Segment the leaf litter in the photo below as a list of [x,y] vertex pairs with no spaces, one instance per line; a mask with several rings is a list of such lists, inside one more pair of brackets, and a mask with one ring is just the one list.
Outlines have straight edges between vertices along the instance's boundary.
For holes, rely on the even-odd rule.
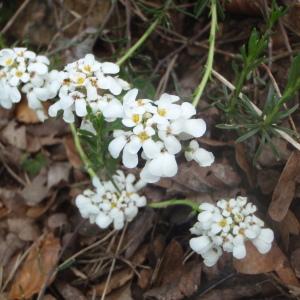
[[[1,109],[0,114],[1,169],[0,206],[0,258],[5,282],[10,279],[0,297],[7,299],[31,299],[43,291],[42,299],[95,299],[103,294],[112,260],[116,259],[116,265],[106,292],[108,300],[154,299],[168,300],[187,299],[202,292],[198,299],[258,299],[264,296],[285,299],[299,294],[300,209],[295,203],[299,197],[299,153],[291,150],[285,141],[275,139],[274,143],[281,154],[280,158],[276,157],[269,147],[265,147],[256,165],[252,163],[250,153],[254,143],[234,144],[232,136],[215,129],[220,113],[215,107],[205,111],[205,116],[209,121],[209,136],[198,140],[202,146],[216,151],[216,163],[210,167],[198,169],[194,163],[182,163],[178,175],[172,179],[163,180],[144,190],[155,203],[171,196],[193,197],[200,203],[204,201],[214,202],[216,198],[246,192],[253,194],[258,206],[270,216],[269,222],[277,234],[277,241],[269,254],[260,255],[251,244],[247,245],[247,257],[243,260],[233,262],[224,256],[218,266],[209,270],[204,267],[200,258],[190,253],[186,233],[191,225],[190,221],[180,222],[180,215],[187,213],[180,207],[162,212],[147,209],[128,227],[122,246],[116,258],[117,235],[81,222],[73,202],[74,196],[86,186],[86,177],[67,126],[59,120],[48,120],[41,125],[23,99],[12,116]],[[128,27],[135,39],[141,35],[140,22],[146,17],[141,7],[131,1],[122,1],[117,6],[123,10],[112,13],[110,23],[97,39],[88,27],[97,28],[110,8],[110,1],[97,2],[91,11],[82,1],[65,1],[61,10],[57,3],[52,4],[33,1],[15,22],[9,38],[21,39],[28,35],[30,43],[38,47],[43,45],[54,51],[60,50],[57,60],[77,55],[94,47],[95,54],[107,56],[115,51],[115,45],[106,42],[112,37],[120,39],[123,35],[112,23],[121,21],[135,24],[132,28]],[[266,1],[241,1],[233,0],[225,6],[232,15],[220,23],[218,37],[220,43],[216,60],[216,68],[221,70],[247,37],[247,28],[258,22],[262,26],[261,12]],[[182,89],[182,95],[190,95],[198,81],[199,68],[192,68],[193,64],[206,54],[207,37],[203,37],[203,41],[181,51],[178,58],[180,69],[176,64],[171,77],[173,81],[171,87]],[[189,20],[187,15],[180,16],[184,22],[177,24],[177,40],[158,29],[159,42],[166,44],[165,50],[158,49],[155,37],[147,45],[145,55],[153,54],[152,59],[157,63],[164,59],[165,51],[174,50],[183,35],[189,35],[194,32],[186,32],[185,21],[196,31],[205,26],[207,21],[205,17],[200,17],[197,22]],[[299,7],[293,4],[283,21],[293,47],[297,40],[288,30],[299,33],[299,25],[293,16]],[[21,166],[27,159],[31,166],[40,153],[45,159],[44,163],[36,164],[33,172]],[[283,70],[289,57],[285,56],[282,60],[272,62],[275,70]],[[220,282],[219,278],[224,277],[223,269],[230,269],[234,278]],[[283,55],[285,44],[279,41],[277,55]],[[217,83],[212,81],[208,87],[209,91],[218,90]],[[203,108],[210,102],[210,95],[206,94],[203,100]],[[244,35],[236,35],[236,28],[245,28]],[[132,10],[129,17],[122,13],[124,8]],[[161,64],[157,75],[161,76],[165,66]],[[77,20],[74,26],[68,27],[68,21]],[[62,23],[68,28],[61,31]],[[34,25],[35,30],[26,31]],[[154,0],[150,7],[157,6]],[[264,287],[265,280],[271,283]],[[17,261],[25,253],[22,261]]]

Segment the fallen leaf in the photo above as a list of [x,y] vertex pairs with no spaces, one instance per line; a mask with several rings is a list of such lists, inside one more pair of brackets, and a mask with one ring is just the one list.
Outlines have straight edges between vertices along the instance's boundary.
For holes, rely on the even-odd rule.
[[261,16],[264,7],[264,3],[263,0],[229,0],[231,1],[226,1],[225,7],[228,12],[238,14],[243,14],[253,16]]
[[183,299],[192,295],[197,289],[200,284],[201,274],[201,264],[198,260],[184,265],[183,266],[184,254],[182,247],[176,240],[172,240],[166,249],[158,271],[158,275],[154,283],[154,288],[147,291],[144,295],[145,299],[152,298],[162,300],[176,300]]
[[208,167],[201,167],[196,163],[192,162],[180,164],[178,174],[171,180],[177,184],[177,187],[172,185],[172,189],[182,192],[182,186],[190,190],[203,193],[211,191],[212,189],[219,190],[225,189],[229,187],[235,187],[239,185],[241,179],[237,172],[227,160],[225,160],[221,162],[215,162],[212,166]]
[[[125,239],[125,240],[128,245],[125,252],[124,256],[128,259],[129,258],[133,255],[144,240],[146,235],[153,227],[154,220],[155,216],[153,209],[145,208],[130,225],[127,232]],[[139,234],[138,235],[135,233],[139,232]]]
[[[134,274],[133,270],[131,268],[127,268],[119,271],[116,271],[111,277],[111,279],[106,292],[107,296],[110,292],[123,286],[129,281],[133,278]],[[97,285],[93,287],[93,288],[96,293],[96,295],[100,296],[103,294],[106,283],[106,279],[104,279],[104,281]],[[90,291],[90,294],[92,294],[92,291]]]
[[26,259],[20,269],[19,269],[11,287],[9,294],[9,299],[30,299],[34,294],[38,293],[45,284],[49,284],[52,279],[50,281],[49,275],[52,270],[56,266],[60,249],[60,244],[59,239],[55,238],[53,234],[49,233],[37,241],[30,251]]
[[23,198],[25,200],[26,204],[30,206],[34,206],[38,204],[47,197],[49,191],[46,185],[47,179],[47,171],[44,167],[38,175],[34,178],[32,182],[27,185],[26,186],[20,193],[20,194]]
[[65,282],[61,283],[60,282],[57,286],[60,293],[63,296],[64,300],[85,300],[87,299],[80,290],[76,288]]
[[26,130],[25,126],[18,126],[15,120],[9,122],[7,126],[2,130],[2,137],[5,142],[18,148],[19,149],[26,150],[27,147]]
[[7,222],[8,226],[10,232],[16,233],[21,240],[26,241],[35,241],[38,237],[40,235],[40,231],[39,229],[32,219],[28,218],[21,217],[19,218],[8,218]]
[[297,277],[300,278],[300,248],[297,248],[299,249],[294,250],[291,255],[291,264],[294,270]]
[[270,272],[275,271],[284,284],[289,285],[299,286],[299,283],[293,271],[289,265],[289,263],[286,257],[279,247],[274,243],[271,250],[266,254],[260,254],[252,243],[250,241],[246,242],[247,254],[245,258],[240,260],[234,259],[234,266],[237,272],[250,275],[257,274],[266,273]]
[[64,144],[66,151],[68,159],[71,164],[74,168],[81,168],[82,166],[82,162],[78,153],[75,147],[74,140],[73,142],[73,137],[70,135],[68,135],[68,136],[64,138]]
[[20,122],[27,124],[34,124],[42,122],[38,119],[37,115],[34,110],[33,110],[28,107],[28,104],[27,100],[23,99],[22,100],[22,101],[18,103],[17,103],[15,111],[16,119]]
[[129,282],[128,284],[121,288],[117,290],[112,292],[111,294],[106,297],[105,296],[105,300],[134,300],[133,296],[132,298],[131,288],[131,284]]
[[247,177],[250,187],[254,187],[255,183],[255,174],[254,170],[247,157],[246,152],[245,145],[241,143],[236,143],[235,146],[235,157],[238,164],[241,169],[243,170]]
[[289,209],[286,215],[283,220],[279,223],[277,227],[280,234],[281,239],[284,246],[285,251],[288,251],[289,246],[290,234],[297,235],[299,235],[300,231],[300,224],[297,218],[294,213],[290,210]]
[[56,213],[49,216],[47,223],[49,228],[51,229],[55,229],[63,226],[68,224],[68,222],[67,215],[64,213]]
[[48,191],[50,189],[58,184],[63,181],[67,182],[69,181],[70,167],[69,163],[66,163],[60,162],[58,163],[53,163],[50,167],[48,171],[47,178],[47,187]]
[[257,174],[257,184],[261,190],[262,193],[266,195],[273,193],[274,190],[280,176],[280,172],[276,170],[270,169],[261,169],[263,170],[259,170]]
[[282,172],[274,191],[272,196],[272,200],[268,209],[268,213],[272,219],[279,222],[285,217],[287,213],[291,203],[294,197],[296,184],[295,179],[298,174],[300,166],[300,154],[298,151],[294,151],[290,156]]

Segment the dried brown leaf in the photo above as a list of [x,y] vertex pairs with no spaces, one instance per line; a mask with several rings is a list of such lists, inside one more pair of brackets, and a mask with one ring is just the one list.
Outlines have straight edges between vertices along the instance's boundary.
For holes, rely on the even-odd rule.
[[273,193],[272,200],[269,207],[268,212],[272,219],[276,221],[281,221],[285,217],[287,213],[291,203],[294,197],[296,184],[295,179],[298,174],[300,166],[300,154],[298,151],[294,151],[290,156],[284,168]]
[[226,1],[225,7],[227,11],[232,13],[239,14],[244,14],[252,16],[260,16],[262,15],[262,11],[264,7],[264,3],[263,0],[233,0],[229,1]]
[[260,254],[255,247],[251,242],[247,242],[246,245],[247,251],[247,255],[244,259],[240,260],[234,259],[234,266],[237,271],[244,274],[251,274],[249,275],[265,273],[275,271],[284,284],[289,285],[294,285],[298,287],[299,283],[293,271],[289,265],[289,263],[286,257],[279,247],[274,243],[272,249],[266,254]]
[[68,136],[64,138],[64,144],[66,151],[68,159],[71,165],[75,168],[81,168],[82,166],[82,162],[78,153],[75,147],[74,140],[73,142],[73,137],[70,135],[68,135]]
[[[131,268],[127,268],[120,271],[116,271],[112,276],[106,292],[106,296],[107,295],[114,290],[119,288],[123,286],[129,281],[133,278],[134,274],[133,270]],[[93,287],[93,288],[98,296],[102,295],[103,294],[106,283],[106,279],[105,277],[104,281],[97,285]],[[89,292],[92,294],[92,291]]]
[[40,173],[32,180],[32,182],[27,185],[20,193],[20,194],[24,199],[27,205],[32,206],[34,206],[38,204],[47,197],[49,190],[46,185],[47,179],[47,173],[46,169],[42,169]]
[[238,164],[241,169],[243,170],[247,177],[250,187],[254,187],[255,183],[255,174],[254,170],[251,165],[247,157],[246,152],[245,145],[241,143],[236,143],[235,146],[235,157]]
[[80,290],[74,287],[69,284],[64,282],[65,283],[60,283],[57,285],[60,293],[63,297],[66,300],[85,300],[87,299]]
[[42,122],[38,119],[37,115],[34,110],[33,110],[28,107],[28,103],[27,100],[23,99],[22,100],[22,101],[17,104],[16,107],[15,111],[16,119],[20,122],[27,124],[34,124]]
[[2,132],[2,137],[5,142],[18,148],[19,149],[25,150],[27,147],[26,130],[25,126],[18,126],[15,120],[9,122]]
[[35,244],[30,251],[23,265],[18,271],[9,293],[9,299],[30,299],[34,294],[38,293],[45,284],[49,284],[49,274],[57,264],[58,256],[61,247],[60,244],[59,239],[55,238],[51,232],[39,240]]

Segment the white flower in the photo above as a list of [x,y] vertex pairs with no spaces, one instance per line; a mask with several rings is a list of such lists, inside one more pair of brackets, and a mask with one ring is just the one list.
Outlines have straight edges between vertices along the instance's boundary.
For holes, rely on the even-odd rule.
[[206,150],[202,148],[200,148],[198,143],[196,140],[192,140],[189,145],[188,149],[185,152],[185,156],[187,160],[188,161],[195,160],[200,166],[205,167],[209,166],[213,163],[215,158],[214,157],[213,153]]
[[181,104],[181,113],[180,118],[174,121],[174,125],[178,127],[181,133],[180,137],[183,139],[189,139],[192,137],[200,138],[205,132],[206,130],[206,124],[204,120],[200,119],[190,119],[196,114],[196,110],[195,108],[191,103],[185,102]]
[[47,118],[41,101],[45,101],[54,98],[57,94],[59,86],[56,76],[57,78],[58,71],[54,71],[48,72],[49,61],[47,57],[35,54],[35,53],[24,48],[15,48],[11,49],[4,49],[0,51],[0,64],[3,68],[0,71],[0,84],[1,90],[0,103],[3,107],[8,109],[12,107],[13,103],[18,103],[21,99],[21,91],[27,96],[29,107],[35,111],[39,119],[43,121]]
[[89,190],[84,191],[83,194],[77,196],[75,202],[83,218],[88,218],[91,223],[96,223],[100,228],[104,229],[108,227],[112,224],[115,229],[118,230],[123,229],[125,222],[131,222],[138,213],[138,208],[146,206],[146,198],[137,193],[140,187],[140,183],[135,183],[135,179],[134,175],[130,174],[126,176],[120,169],[113,177],[115,185],[110,181],[101,181],[96,177],[93,178],[93,184],[95,188],[95,191]]
[[[203,261],[207,266],[211,266],[217,262],[223,251],[231,253],[237,259],[242,259],[246,257],[246,250],[245,243],[247,240],[252,242],[259,252],[263,254],[267,253],[271,249],[274,236],[273,230],[267,228],[263,228],[264,222],[252,214],[256,211],[256,207],[251,203],[247,203],[247,198],[239,196],[228,200],[223,199],[219,200],[216,205],[208,203],[202,203],[199,207],[200,211],[198,215],[198,220],[190,230],[192,234],[199,236],[190,240],[190,244],[192,249],[203,257]],[[210,249],[206,251],[202,250],[201,246],[210,245]],[[206,241],[206,243],[197,243],[197,241]]]
[[[102,112],[107,122],[112,122],[123,116],[123,108],[121,102],[115,97],[113,95],[119,95],[123,91],[127,90],[130,87],[128,83],[121,79],[112,75],[119,72],[119,67],[112,63],[107,62],[101,63],[95,60],[95,57],[91,54],[87,54],[85,57],[67,65],[64,70],[57,76],[61,86],[59,92],[59,100],[49,108],[49,115],[56,116],[59,110],[63,110],[64,112],[63,117],[66,122],[71,123],[75,121],[75,115],[79,117],[85,117],[87,114],[87,107],[91,108],[93,113]],[[109,90],[112,94],[107,93]]]
[[265,229],[262,229],[258,237],[252,240],[252,242],[257,249],[261,254],[265,254],[265,253],[269,252],[272,246],[272,243],[274,239],[274,234],[272,230],[267,228],[263,228]]
[[216,248],[211,249],[208,251],[202,254],[204,260],[203,261],[206,266],[211,267],[216,264],[218,260],[222,254],[222,250],[218,247],[214,247]]
[[207,236],[204,235],[199,237],[193,238],[190,241],[190,246],[192,250],[199,254],[203,254],[211,249],[213,245],[211,239]]

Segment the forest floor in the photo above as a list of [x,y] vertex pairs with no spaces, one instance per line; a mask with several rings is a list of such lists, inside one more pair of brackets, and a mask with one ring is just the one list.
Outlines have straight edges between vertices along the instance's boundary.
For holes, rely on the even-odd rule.
[[[0,299],[78,300],[93,299],[121,300],[142,299],[172,300],[187,299],[213,300],[218,299],[298,299],[300,295],[300,194],[300,153],[290,143],[280,137],[273,137],[272,142],[277,151],[276,155],[269,144],[264,145],[255,163],[253,158],[258,145],[258,138],[254,137],[240,143],[235,142],[238,137],[236,132],[215,127],[225,120],[219,105],[224,101],[224,78],[234,84],[235,78],[233,64],[240,64],[240,47],[246,43],[254,27],[263,32],[266,22],[265,13],[271,5],[267,1],[233,0],[226,4],[220,3],[224,13],[218,11],[218,20],[213,69],[223,77],[211,76],[198,105],[198,115],[206,121],[208,129],[204,137],[199,139],[202,146],[215,154],[216,162],[210,167],[198,168],[196,164],[181,161],[177,176],[147,186],[143,191],[150,203],[175,198],[214,203],[222,198],[246,195],[258,208],[260,217],[274,230],[276,243],[268,254],[262,256],[250,247],[246,258],[235,262],[230,255],[223,255],[215,267],[205,267],[200,256],[192,253],[188,245],[190,235],[189,230],[196,218],[183,205],[158,211],[147,207],[122,231],[102,230],[82,219],[74,203],[75,197],[89,186],[90,182],[75,148],[69,128],[62,120],[47,120],[42,124],[27,106],[25,98],[12,110],[0,110]],[[53,65],[58,68],[91,52],[101,60],[115,61],[146,31],[162,3],[157,0],[84,1],[80,0],[50,1],[30,0],[0,2],[1,47],[24,46],[49,55]],[[166,16],[140,48],[122,67],[122,76],[130,80],[149,98],[156,99],[164,92],[175,93],[189,102],[204,72],[209,46],[210,19],[209,6],[201,10],[201,5],[210,1],[174,1],[166,11]],[[286,84],[292,57],[300,51],[300,5],[294,1],[283,0],[278,4],[287,5],[286,13],[273,28],[265,55],[265,63],[256,68],[254,74],[242,89],[257,107],[263,108],[271,82],[282,91]],[[300,127],[300,115],[298,109],[285,124],[294,130],[297,138]],[[297,94],[290,102],[297,105],[299,99]]]

